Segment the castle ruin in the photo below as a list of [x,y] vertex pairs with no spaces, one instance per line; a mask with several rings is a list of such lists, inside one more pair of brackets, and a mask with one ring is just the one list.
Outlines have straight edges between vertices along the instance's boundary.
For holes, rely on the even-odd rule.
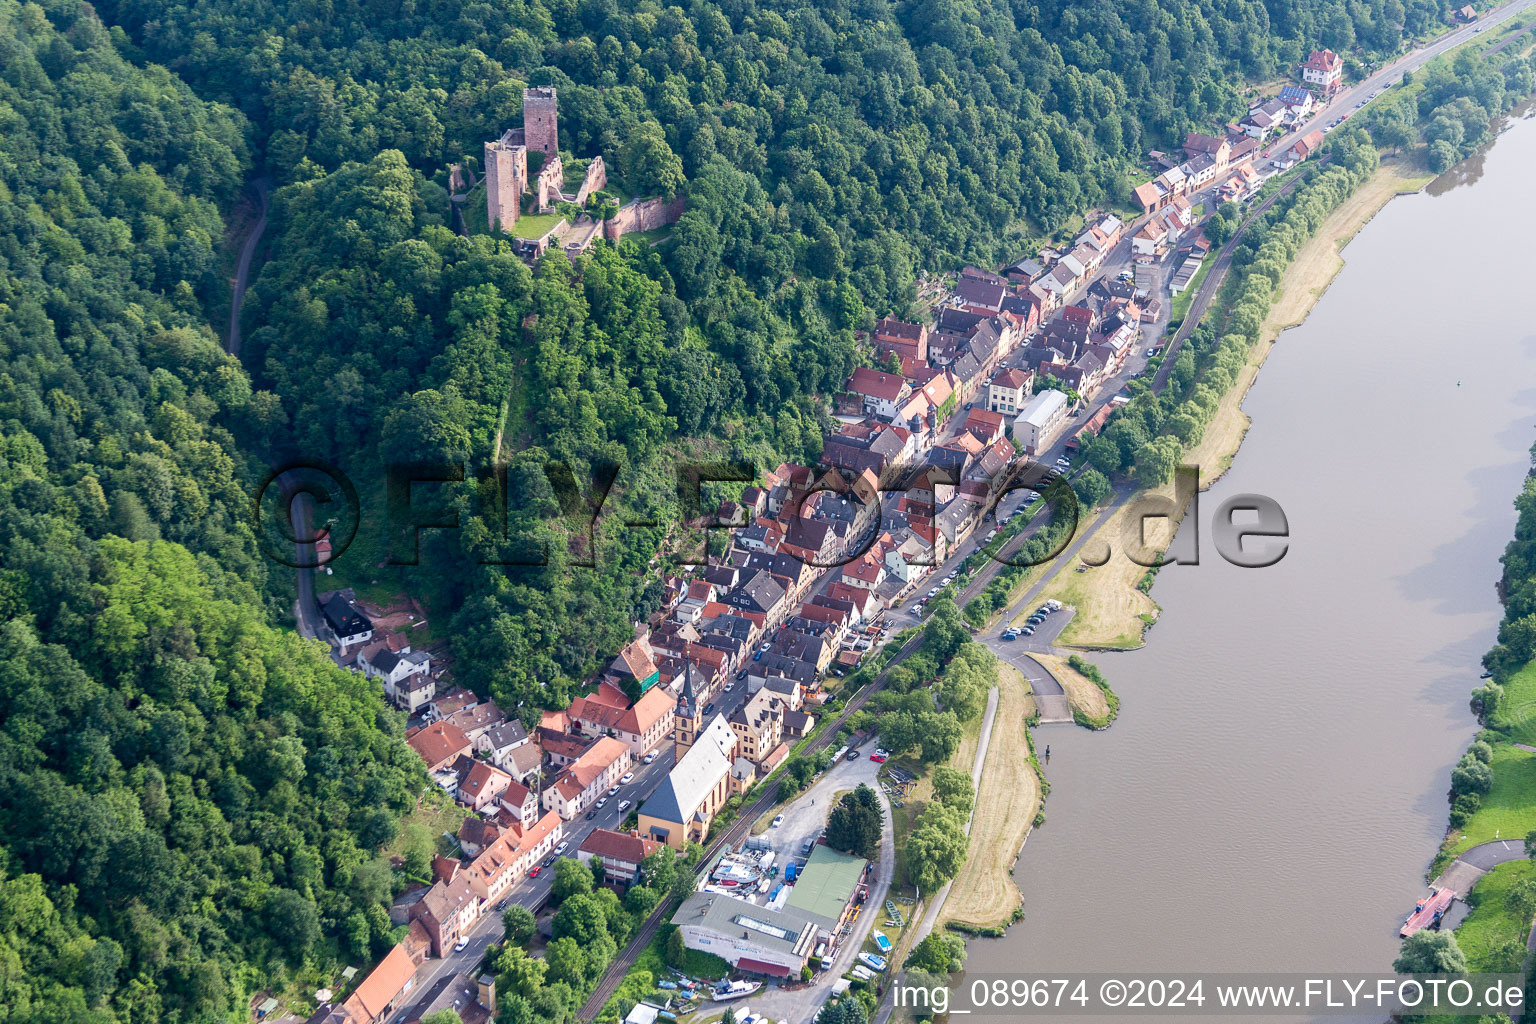
[[[550,85],[525,89],[523,96],[523,127],[508,129],[497,141],[485,143],[484,163],[487,186],[487,222],[491,228],[511,232],[521,212],[521,197],[530,191],[536,196],[536,209],[542,214],[562,199],[563,169],[558,147],[558,103],[556,89]],[[529,181],[528,156],[530,151],[542,154],[543,161],[534,180]]]
[[[558,101],[555,87],[541,86],[523,90],[523,127],[506,130],[498,140],[485,143],[484,156],[488,226],[515,235],[524,194],[533,194],[535,210],[543,214],[562,201],[585,207],[592,194],[605,188],[608,180],[603,156],[595,155],[586,166],[580,187],[572,195],[564,192],[564,170],[558,147]],[[535,258],[557,239],[572,257],[587,248],[598,236],[614,240],[629,231],[641,231],[677,221],[684,206],[682,198],[671,200],[636,200],[615,211],[612,219],[599,222],[583,216],[575,228],[561,223],[537,239],[524,239],[520,250]],[[539,153],[542,162],[530,181],[529,153]]]

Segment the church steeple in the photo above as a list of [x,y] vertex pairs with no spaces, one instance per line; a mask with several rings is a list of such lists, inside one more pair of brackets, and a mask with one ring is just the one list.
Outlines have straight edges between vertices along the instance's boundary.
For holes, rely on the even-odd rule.
[[676,746],[675,757],[680,758],[695,743],[702,726],[702,708],[695,684],[696,670],[691,661],[685,660],[682,671],[682,686],[675,713],[674,737]]

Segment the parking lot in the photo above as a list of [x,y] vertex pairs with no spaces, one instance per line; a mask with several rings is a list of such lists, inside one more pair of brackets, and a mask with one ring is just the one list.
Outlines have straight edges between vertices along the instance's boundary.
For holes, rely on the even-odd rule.
[[[867,754],[874,750],[874,744],[866,742],[858,760],[840,762],[829,767],[815,784],[779,812],[784,816],[781,824],[762,833],[760,837],[771,842],[777,864],[788,858],[804,861],[799,851],[806,839],[814,839],[825,826],[836,792],[851,790],[863,782],[880,791],[878,775],[883,765],[869,761]],[[748,1000],[752,1010],[765,1013],[773,1020],[808,1021],[830,996],[833,983],[851,967],[858,952],[879,916],[879,911],[861,914],[843,939],[831,969],[819,973],[812,985],[787,989],[771,984]],[[894,838],[888,806],[889,798],[885,797],[886,814],[879,860],[870,889],[869,907],[879,908],[885,900],[894,867]]]

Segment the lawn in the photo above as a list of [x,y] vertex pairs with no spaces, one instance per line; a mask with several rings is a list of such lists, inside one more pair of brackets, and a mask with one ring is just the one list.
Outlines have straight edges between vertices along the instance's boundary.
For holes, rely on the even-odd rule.
[[1508,679],[1504,686],[1504,696],[1495,715],[1493,726],[1506,734],[1514,742],[1536,745],[1536,661],[1527,665]]
[[940,924],[953,922],[979,928],[1006,927],[1023,898],[1012,879],[1013,867],[1040,806],[1040,783],[1031,764],[1027,722],[1036,708],[1021,674],[1011,666],[999,663],[999,702],[983,769],[971,831],[970,850],[940,914]]
[[1493,785],[1479,809],[1467,823],[1451,850],[1458,853],[1478,844],[1500,838],[1522,838],[1536,827],[1536,755],[1505,744],[1496,745],[1490,766],[1493,771]]
[[[1081,557],[1102,557],[1107,548],[1109,561],[1077,573],[1081,558],[1063,566],[1041,592],[1040,600],[1055,599],[1074,609],[1073,617],[1057,639],[1058,645],[1133,649],[1142,646],[1145,625],[1154,620],[1159,610],[1155,602],[1136,586],[1148,570],[1127,557],[1122,537],[1137,524],[1134,510],[1127,504],[1110,517],[1081,552]],[[1173,535],[1167,519],[1153,518],[1144,523],[1147,544],[1156,551],[1165,548]],[[1159,494],[1172,495],[1172,483],[1158,489]],[[1032,609],[1023,609],[1016,624],[1027,618]]]
[[1199,291],[1206,276],[1216,261],[1216,253],[1212,252],[1205,259],[1191,280],[1189,286],[1172,298],[1170,305],[1170,324],[1177,323],[1181,325],[1196,295]]
[[438,849],[438,842],[444,833],[455,834],[468,814],[467,810],[454,802],[436,785],[429,787],[412,811],[401,820],[397,837],[381,851],[388,856],[402,856],[413,843],[429,843],[434,851]]
[[1494,972],[1508,969],[1508,965],[1493,961],[1490,954],[1501,945],[1510,941],[1524,943],[1530,931],[1530,920],[1510,906],[1507,897],[1512,887],[1522,880],[1536,880],[1536,863],[1526,860],[1500,865],[1479,879],[1469,895],[1472,911],[1456,930],[1456,937],[1472,970]]
[[541,237],[565,218],[557,213],[552,212],[547,214],[529,215],[524,215],[519,218],[512,233],[521,238],[536,239]]
[[1108,702],[1104,691],[1092,680],[1084,676],[1071,667],[1066,657],[1041,653],[1031,655],[1051,673],[1062,686],[1072,707],[1095,720],[1107,720],[1109,716]]

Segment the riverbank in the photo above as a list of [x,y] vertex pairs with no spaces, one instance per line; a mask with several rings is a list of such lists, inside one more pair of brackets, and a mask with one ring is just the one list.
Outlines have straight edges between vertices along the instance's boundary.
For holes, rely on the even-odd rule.
[[[1330,213],[1318,230],[1303,244],[1282,275],[1273,303],[1233,385],[1225,392],[1200,442],[1187,452],[1181,462],[1200,467],[1200,488],[1205,490],[1229,469],[1251,423],[1241,405],[1282,332],[1302,323],[1344,265],[1342,249],[1393,197],[1418,191],[1433,179],[1416,154],[1399,158],[1385,157],[1376,172]],[[1064,646],[1129,650],[1142,647],[1144,630],[1154,623],[1161,609],[1141,585],[1148,569],[1128,559],[1118,541],[1137,525],[1129,504],[1107,522],[1103,535],[1108,541],[1108,561],[1080,573],[1061,570],[1043,592],[1042,599],[1055,598],[1077,610],[1057,642]],[[1156,551],[1171,542],[1179,520],[1147,520],[1145,542]],[[1172,482],[1149,493],[1173,498]],[[1105,542],[1095,542],[1103,556]]]
[[1024,900],[1012,876],[1013,868],[1041,807],[1041,786],[1032,759],[1027,725],[1036,710],[1026,682],[1016,668],[999,662],[998,708],[981,773],[971,830],[971,848],[963,867],[955,878],[938,918],[939,927],[958,926],[961,930],[991,932],[1013,921]]
[[1109,692],[1072,665],[1067,658],[1059,655],[1042,653],[1032,653],[1031,657],[1047,669],[1062,686],[1077,721],[1091,728],[1106,728],[1112,721],[1118,709],[1118,701],[1111,705]]

